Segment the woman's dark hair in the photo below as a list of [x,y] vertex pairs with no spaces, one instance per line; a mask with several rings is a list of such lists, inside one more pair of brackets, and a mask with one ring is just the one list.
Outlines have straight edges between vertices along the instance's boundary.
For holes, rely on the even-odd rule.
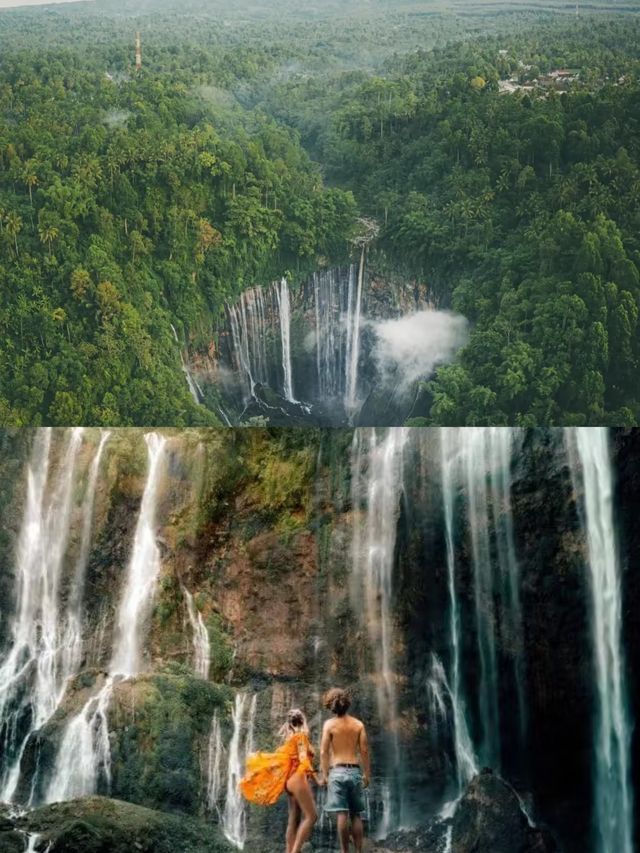
[[348,691],[340,688],[333,688],[326,693],[324,697],[324,706],[333,713],[339,716],[345,715],[349,709],[351,704],[351,696]]

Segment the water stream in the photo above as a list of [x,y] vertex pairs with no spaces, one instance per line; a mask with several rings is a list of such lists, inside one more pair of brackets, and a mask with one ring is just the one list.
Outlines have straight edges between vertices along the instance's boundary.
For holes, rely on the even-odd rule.
[[574,479],[583,501],[583,519],[586,530],[587,559],[590,575],[591,607],[596,695],[594,738],[595,771],[594,776],[596,853],[633,853],[633,810],[630,771],[631,724],[629,720],[625,662],[622,645],[621,569],[614,520],[612,467],[607,429],[588,428],[568,432],[568,439]]
[[386,777],[392,781],[387,792],[382,824],[379,828],[381,838],[402,823],[402,772],[400,748],[396,722],[398,705],[394,653],[393,580],[397,526],[403,489],[403,451],[409,432],[404,429],[393,429],[381,433],[372,429],[355,431],[352,452],[352,500],[354,508],[359,509],[354,525],[352,552],[352,594],[355,611],[362,613],[376,665],[376,694],[380,720],[387,733]]
[[233,732],[228,748],[227,788],[222,820],[223,831],[228,840],[240,850],[244,849],[247,836],[247,805],[239,790],[239,782],[244,774],[246,757],[254,750],[254,730],[257,707],[257,695],[250,696],[246,693],[237,693],[235,700],[235,704],[232,714]]
[[205,680],[208,679],[210,666],[210,645],[208,632],[201,613],[196,607],[193,597],[189,591],[184,589],[185,600],[187,605],[187,610],[189,621],[193,635],[194,659],[194,669],[197,675]]

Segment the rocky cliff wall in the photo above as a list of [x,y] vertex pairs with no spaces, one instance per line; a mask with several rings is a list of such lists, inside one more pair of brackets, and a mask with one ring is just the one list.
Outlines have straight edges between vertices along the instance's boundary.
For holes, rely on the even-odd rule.
[[[305,707],[317,741],[323,716],[318,704],[322,691],[336,682],[352,687],[356,709],[371,729],[375,771],[370,803],[374,820],[384,814],[389,731],[381,719],[376,696],[380,678],[362,609],[353,592],[353,532],[360,509],[351,502],[351,432],[239,430],[168,432],[166,466],[156,512],[162,566],[150,622],[145,628],[144,675],[116,685],[109,714],[112,761],[111,795],[140,805],[219,819],[216,809],[207,804],[209,740],[213,716],[217,712],[227,751],[231,740],[234,698],[238,691],[257,697],[253,736],[256,746],[270,748],[288,706]],[[593,658],[590,635],[585,545],[561,431],[518,432],[510,475],[515,544],[521,580],[526,728],[518,728],[513,670],[516,648],[500,598],[485,605],[495,610],[501,720],[500,772],[519,789],[535,818],[549,825],[570,853],[588,850],[592,813]],[[397,738],[402,756],[401,794],[406,818],[418,823],[456,792],[452,734],[435,713],[429,686],[434,652],[448,668],[451,658],[450,609],[438,432],[414,430],[407,441],[392,577],[393,676],[398,698]],[[42,797],[66,726],[104,679],[112,646],[114,618],[129,557],[146,474],[145,446],[140,431],[123,429],[109,439],[98,484],[85,596],[86,628],[82,666],[54,717],[30,742],[23,761],[22,799]],[[637,720],[640,635],[640,543],[636,520],[640,491],[640,434],[632,431],[614,434],[618,524],[624,573],[624,624],[631,699]],[[456,505],[456,586],[463,636],[461,653],[470,729],[475,739],[481,738],[476,589],[465,494],[459,493]],[[3,627],[9,620],[15,588],[13,552],[20,524],[29,434],[2,433],[2,555]],[[193,634],[185,591],[191,594],[210,638],[209,681],[195,678]],[[250,809],[248,849],[282,829],[283,807],[273,810]],[[71,568],[78,545],[80,504],[72,522],[62,595],[67,595]],[[86,431],[83,478],[99,434]],[[58,463],[65,436],[55,435]]]

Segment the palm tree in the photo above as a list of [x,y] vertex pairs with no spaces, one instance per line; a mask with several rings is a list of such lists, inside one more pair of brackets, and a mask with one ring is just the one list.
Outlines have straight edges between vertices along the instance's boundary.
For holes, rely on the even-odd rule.
[[7,216],[5,220],[7,232],[14,237],[13,238],[15,247],[16,257],[18,257],[19,253],[17,238],[18,233],[21,231],[23,223],[22,219],[16,212],[10,212]]
[[32,191],[34,187],[38,185],[38,178],[31,162],[27,162],[23,176],[23,180],[27,187],[28,187],[31,207],[33,206]]
[[49,253],[51,256],[51,249],[53,241],[57,239],[59,235],[59,231],[54,225],[45,225],[38,228],[40,239],[43,244],[48,245]]

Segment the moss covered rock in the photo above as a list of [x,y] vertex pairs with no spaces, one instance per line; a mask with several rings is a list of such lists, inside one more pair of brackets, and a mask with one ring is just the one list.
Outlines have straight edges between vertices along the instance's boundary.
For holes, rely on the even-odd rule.
[[21,821],[21,827],[32,833],[38,833],[46,844],[51,842],[50,853],[169,853],[225,853],[231,849],[215,826],[181,815],[169,815],[125,802],[97,797],[93,797],[45,807],[31,813]]
[[230,692],[195,677],[186,666],[174,664],[151,676],[119,684],[116,689],[110,719],[112,735],[112,793],[123,799],[167,811],[198,812],[202,796],[202,777],[200,758],[214,711],[219,708],[225,718]]

